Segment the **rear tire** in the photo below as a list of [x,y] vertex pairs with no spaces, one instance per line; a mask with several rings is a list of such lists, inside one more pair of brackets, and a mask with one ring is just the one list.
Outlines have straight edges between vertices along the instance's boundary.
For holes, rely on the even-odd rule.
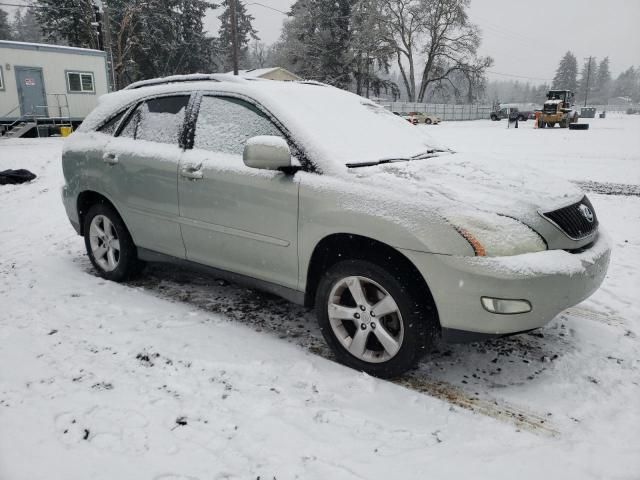
[[347,260],[333,265],[321,278],[316,294],[316,313],[323,336],[339,361],[343,364],[377,377],[386,378],[397,376],[412,368],[423,354],[430,350],[438,335],[439,327],[434,306],[426,305],[424,300],[411,292],[406,278],[400,272],[393,274],[373,263],[361,260]]
[[124,223],[118,213],[108,204],[101,202],[90,207],[84,219],[83,231],[86,249],[91,262],[100,276],[106,279],[119,282],[129,279],[139,273],[145,265],[137,257],[137,249]]
[[429,118],[428,117],[425,121],[425,124],[430,125],[432,124],[432,120]]

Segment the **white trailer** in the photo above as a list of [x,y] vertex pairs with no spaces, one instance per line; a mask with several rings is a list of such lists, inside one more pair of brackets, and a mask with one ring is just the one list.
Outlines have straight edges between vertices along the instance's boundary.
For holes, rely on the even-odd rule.
[[0,41],[0,133],[4,132],[6,136],[17,137],[34,133],[34,129],[40,135],[63,125],[78,125],[96,105],[98,97],[110,91],[106,55],[104,51],[70,47],[10,41]]

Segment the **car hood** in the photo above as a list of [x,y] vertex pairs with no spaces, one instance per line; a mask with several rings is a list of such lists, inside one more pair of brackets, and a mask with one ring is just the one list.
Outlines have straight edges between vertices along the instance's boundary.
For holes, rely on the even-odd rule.
[[351,178],[375,190],[377,195],[402,199],[411,204],[417,203],[434,210],[447,218],[449,213],[483,212],[509,216],[517,219],[533,227],[541,220],[538,210],[552,210],[581,199],[583,194],[578,188],[565,180],[548,175],[538,170],[523,166],[521,162],[495,159],[489,156],[469,153],[446,153],[432,158],[349,169]]

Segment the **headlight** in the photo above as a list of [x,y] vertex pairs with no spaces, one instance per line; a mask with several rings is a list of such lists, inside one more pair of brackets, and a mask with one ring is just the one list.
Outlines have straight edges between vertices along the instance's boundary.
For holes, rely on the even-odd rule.
[[448,220],[465,239],[469,242],[477,256],[509,256],[546,250],[546,243],[539,234],[526,225],[515,219],[497,214],[486,213],[474,215],[457,214],[447,215]]

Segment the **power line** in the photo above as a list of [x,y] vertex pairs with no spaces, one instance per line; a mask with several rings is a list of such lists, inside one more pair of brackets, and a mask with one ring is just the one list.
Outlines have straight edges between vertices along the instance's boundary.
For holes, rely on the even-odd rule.
[[246,3],[245,6],[253,5],[257,5],[274,11],[288,16],[290,14],[286,12],[270,6],[257,2],[253,2],[251,3]]
[[486,70],[487,73],[491,73],[497,75],[510,77],[526,79],[532,80],[551,81],[553,80],[549,78],[533,77],[526,76],[511,74],[503,73],[490,70]]

